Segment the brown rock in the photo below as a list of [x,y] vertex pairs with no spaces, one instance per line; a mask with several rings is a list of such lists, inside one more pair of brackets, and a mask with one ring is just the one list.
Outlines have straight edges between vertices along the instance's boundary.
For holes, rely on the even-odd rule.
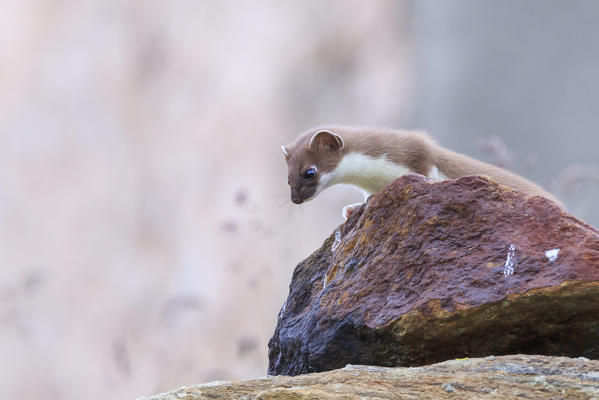
[[280,312],[276,330],[269,344],[269,373],[293,375],[335,369],[349,363],[388,366],[417,366],[455,358],[524,353],[599,358],[599,232],[568,214],[544,198],[527,196],[481,177],[471,176],[457,180],[434,183],[421,176],[403,176],[374,196],[328,239],[319,250],[297,266],[292,279],[289,297]]
[[361,366],[348,366],[342,369],[321,373],[302,375],[294,377],[281,376],[234,382],[216,382],[182,389],[151,397],[146,400],[255,399],[269,400],[282,399],[316,399],[320,400],[335,399],[421,399],[425,398],[444,399],[512,399],[517,398],[590,399],[599,397],[599,361],[558,357],[517,355],[479,359],[454,360],[424,367],[412,368],[392,368]]

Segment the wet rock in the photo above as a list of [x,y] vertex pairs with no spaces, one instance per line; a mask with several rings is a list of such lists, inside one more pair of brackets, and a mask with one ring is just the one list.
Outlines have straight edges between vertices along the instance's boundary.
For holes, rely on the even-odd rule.
[[599,358],[599,232],[568,214],[547,199],[524,195],[484,178],[475,176],[437,183],[415,175],[404,176],[373,196],[326,240],[321,248],[296,267],[290,286],[290,293],[279,314],[278,324],[269,345],[269,374],[293,375],[339,368],[349,363],[385,366],[418,366],[455,358],[524,353]]
[[420,399],[424,398],[445,399],[512,399],[516,398],[585,399],[597,398],[599,394],[599,361],[558,357],[517,355],[479,359],[452,360],[424,367],[410,368],[390,368],[366,366],[351,366],[327,372],[290,377],[286,376],[269,377],[247,381],[217,382],[194,386],[151,397],[146,400],[161,400],[242,399],[246,400],[303,399],[347,399]]

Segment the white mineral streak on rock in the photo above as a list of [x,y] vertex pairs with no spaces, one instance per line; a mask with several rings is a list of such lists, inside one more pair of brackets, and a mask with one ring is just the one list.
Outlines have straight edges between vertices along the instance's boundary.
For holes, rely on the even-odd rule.
[[554,262],[557,260],[560,249],[558,248],[554,249],[553,249],[545,251],[545,255],[550,262]]
[[338,228],[335,232],[335,239],[333,244],[331,248],[332,251],[336,251],[341,241],[340,232]]
[[514,262],[515,246],[512,244],[510,244],[507,257],[504,268],[503,272],[504,276],[512,275],[514,272]]

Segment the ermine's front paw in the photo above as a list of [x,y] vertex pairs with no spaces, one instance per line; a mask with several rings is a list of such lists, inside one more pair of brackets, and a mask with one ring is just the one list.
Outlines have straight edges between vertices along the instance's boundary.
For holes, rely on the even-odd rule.
[[342,217],[346,220],[356,211],[361,207],[363,203],[356,203],[345,206],[342,211]]

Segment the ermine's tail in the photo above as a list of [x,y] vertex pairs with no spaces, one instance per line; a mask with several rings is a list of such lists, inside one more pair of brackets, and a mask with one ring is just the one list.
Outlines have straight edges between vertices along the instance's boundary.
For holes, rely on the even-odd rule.
[[444,148],[435,144],[432,149],[433,153],[433,160],[439,171],[449,178],[454,179],[464,176],[471,175],[485,175],[502,184],[530,195],[538,195],[546,198],[554,202],[563,208],[563,204],[553,195],[538,185],[516,174],[496,166],[491,165],[474,159],[467,156]]

